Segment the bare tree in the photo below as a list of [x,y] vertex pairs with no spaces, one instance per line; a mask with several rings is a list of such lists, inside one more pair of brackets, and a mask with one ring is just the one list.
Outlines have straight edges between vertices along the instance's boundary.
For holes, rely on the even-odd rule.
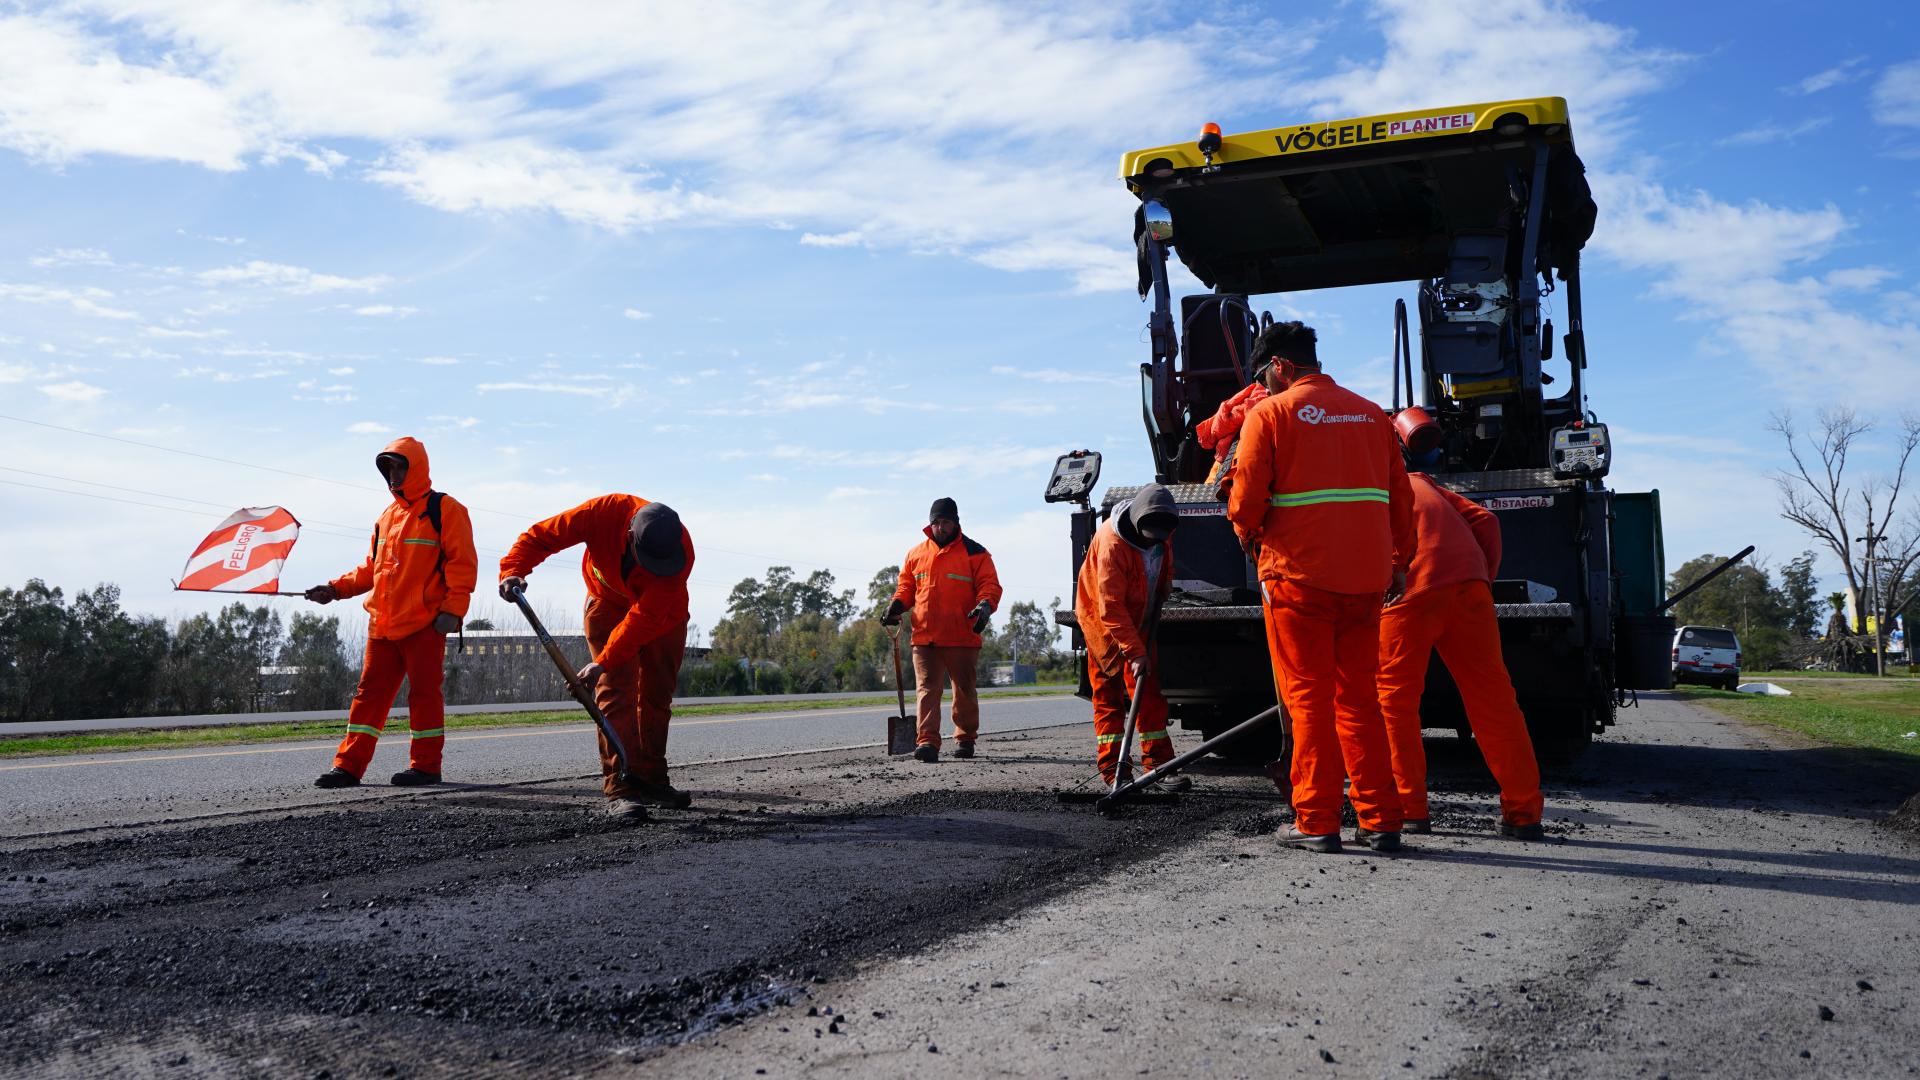
[[[1855,599],[1855,634],[1865,634],[1869,593],[1876,599],[1880,626],[1887,626],[1886,613],[1900,611],[1912,597],[1911,571],[1920,561],[1920,516],[1903,503],[1905,471],[1920,441],[1920,415],[1903,416],[1891,474],[1853,482],[1847,475],[1849,458],[1875,426],[1850,407],[1820,410],[1817,431],[1802,435],[1788,412],[1773,413],[1768,427],[1784,439],[1794,468],[1775,474],[1782,517],[1808,531],[1837,557],[1845,572],[1850,593]],[[1882,537],[1872,545],[1860,542],[1865,536]],[[1867,583],[1876,582],[1879,588],[1869,591]]]

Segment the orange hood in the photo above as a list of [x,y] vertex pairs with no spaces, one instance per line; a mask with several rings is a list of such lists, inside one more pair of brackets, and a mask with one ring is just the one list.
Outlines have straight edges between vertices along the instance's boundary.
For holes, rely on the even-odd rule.
[[431,488],[431,482],[428,457],[424,444],[410,436],[403,436],[390,442],[381,453],[399,454],[408,462],[408,471],[400,493],[395,497],[398,502],[411,503],[423,498]]

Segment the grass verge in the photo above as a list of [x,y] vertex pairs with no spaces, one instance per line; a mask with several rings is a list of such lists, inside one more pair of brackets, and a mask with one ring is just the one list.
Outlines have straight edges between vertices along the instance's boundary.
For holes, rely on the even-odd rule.
[[[0,738],[0,759],[30,756],[54,756],[119,751],[238,745],[337,738],[344,733],[345,720],[331,720],[169,729],[143,729],[90,733],[31,735]],[[673,714],[680,718],[798,712],[897,705],[894,695],[876,695],[869,697],[780,702],[757,702],[676,707]],[[582,710],[512,713],[448,714],[444,726],[453,731],[590,722]],[[1060,695],[1071,687],[1041,687],[1030,690],[1004,691],[982,696],[986,700]],[[388,723],[394,735],[405,733],[404,720]]]
[[1838,677],[1797,681],[1787,686],[1792,697],[1768,697],[1690,687],[1679,690],[1687,699],[1734,717],[1794,731],[1825,743],[1898,753],[1920,761],[1920,734],[1908,739],[1907,732],[1920,732],[1920,681],[1904,678]]

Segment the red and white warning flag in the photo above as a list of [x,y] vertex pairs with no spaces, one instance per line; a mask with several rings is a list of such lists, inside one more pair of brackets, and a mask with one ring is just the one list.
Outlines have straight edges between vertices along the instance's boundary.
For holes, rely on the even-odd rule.
[[297,539],[300,523],[286,510],[277,506],[244,508],[235,512],[201,542],[187,562],[176,590],[245,593],[276,593],[282,568]]

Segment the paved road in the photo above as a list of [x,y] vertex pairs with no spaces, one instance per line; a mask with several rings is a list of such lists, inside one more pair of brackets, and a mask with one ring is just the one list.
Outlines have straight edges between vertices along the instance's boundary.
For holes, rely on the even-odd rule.
[[[0,736],[58,734],[321,721],[343,721],[348,717],[346,709],[131,717],[0,723]],[[675,702],[683,706],[813,702],[825,700],[873,699],[888,692],[865,691],[810,694],[761,695],[681,698]],[[574,701],[567,701],[446,706],[445,711],[451,715],[493,714],[538,711],[570,711],[578,707]],[[1036,688],[1030,687],[984,687],[979,690],[983,696],[1032,694]],[[403,702],[392,709],[390,718],[404,718],[409,711]]]
[[[384,778],[407,766],[404,724],[390,724],[362,788],[326,793],[312,787],[312,779],[329,769],[334,740],[0,760],[0,803],[9,811],[0,821],[0,836],[11,837],[120,824],[391,797],[404,792],[386,785]],[[705,761],[882,743],[891,707],[860,707],[681,717],[672,723],[669,767]],[[598,775],[593,729],[584,716],[578,724],[458,731],[447,735],[444,791],[482,785]],[[982,722],[984,731],[1089,722],[1086,704],[1069,696],[983,699]]]
[[[1910,758],[1823,749],[1651,693],[1573,768],[1548,776],[1548,842],[1522,844],[1494,836],[1495,795],[1478,761],[1451,739],[1432,740],[1435,831],[1398,855],[1314,855],[1276,847],[1288,811],[1258,771],[1204,763],[1192,794],[1104,820],[1052,796],[1090,773],[1084,727],[1011,733],[983,740],[981,758],[923,766],[862,749],[680,767],[699,804],[626,828],[593,818],[591,785],[574,779],[235,815],[194,823],[0,844],[0,1075],[514,1077],[1133,1076],[1740,1077],[1746,1080],[1920,1076],[1920,841],[1876,822],[1920,782]],[[1015,709],[1074,708],[1073,703],[1002,703],[993,726],[1016,723]]]

